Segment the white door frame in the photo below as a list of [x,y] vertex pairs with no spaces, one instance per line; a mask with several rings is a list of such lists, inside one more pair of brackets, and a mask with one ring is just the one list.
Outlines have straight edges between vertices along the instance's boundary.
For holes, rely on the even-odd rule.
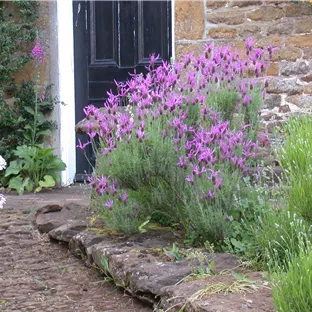
[[[61,173],[61,181],[62,185],[68,185],[73,183],[76,171],[76,144],[75,121],[75,94],[74,59],[74,45],[73,22],[73,14],[78,14],[78,12],[73,12],[72,0],[57,0],[57,16],[58,60],[58,81],[57,83],[59,91],[58,98],[67,105],[61,105],[59,109],[59,154],[61,158],[67,165],[66,170]],[[175,0],[171,1],[172,8],[171,12],[172,16],[172,56],[175,57],[174,31],[175,17]]]

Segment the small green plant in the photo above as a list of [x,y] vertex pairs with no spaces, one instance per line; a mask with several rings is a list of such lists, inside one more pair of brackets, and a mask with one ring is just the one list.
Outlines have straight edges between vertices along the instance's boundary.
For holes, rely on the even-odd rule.
[[[34,83],[30,81],[31,82],[22,82],[21,86],[17,88],[16,92],[14,94],[14,104],[7,104],[4,99],[0,103],[0,153],[9,161],[13,160],[14,157],[13,152],[17,146],[32,144],[32,131],[34,128],[35,94]],[[35,134],[35,144],[42,144],[44,137],[48,137],[52,134],[52,130],[56,130],[57,126],[53,121],[47,119],[56,105],[59,103],[57,99],[52,97],[51,90],[52,86],[50,85],[42,89],[42,94],[41,101],[38,101],[37,110],[38,115],[37,130]]]
[[178,247],[174,242],[170,250],[163,248],[163,250],[165,254],[169,259],[171,261],[179,261],[185,258],[186,256],[185,252],[184,252],[178,248]]
[[57,156],[52,153],[54,149],[52,148],[44,148],[36,146],[18,146],[14,153],[16,160],[10,162],[10,165],[6,168],[5,176],[8,180],[8,189],[15,189],[19,194],[23,194],[24,190],[39,192],[44,188],[50,188],[55,186],[56,182],[60,182],[59,172],[65,170],[66,166]]
[[104,281],[107,282],[113,282],[114,280],[110,271],[108,259],[104,256],[102,254],[101,260],[101,264],[102,266],[101,271],[105,276]]

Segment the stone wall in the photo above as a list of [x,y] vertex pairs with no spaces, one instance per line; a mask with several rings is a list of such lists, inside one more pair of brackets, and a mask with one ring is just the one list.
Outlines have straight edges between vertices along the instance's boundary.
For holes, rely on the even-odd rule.
[[230,44],[239,50],[244,50],[244,39],[248,37],[255,39],[257,47],[265,47],[270,44],[280,48],[273,56],[272,63],[268,69],[269,83],[262,113],[264,122],[269,125],[269,129],[280,124],[287,116],[299,112],[310,112],[312,105],[312,5],[308,2],[297,4],[291,1],[216,1],[203,0],[199,1],[175,1],[175,39],[176,57],[192,51],[199,54],[205,44],[214,41],[220,44]]
[[[48,51],[49,43],[50,45],[49,38],[49,1],[39,1],[40,4],[38,8],[38,18],[36,23],[39,30],[39,34],[41,42],[47,47],[46,51]],[[15,74],[15,80],[19,85],[23,81],[35,80],[36,72],[35,74],[34,68],[32,62],[29,62],[21,71]],[[45,63],[40,66],[41,71],[40,82],[41,85],[46,85],[50,83],[49,68],[50,64],[49,63],[49,57],[48,53],[45,59]],[[9,1],[7,5],[12,5]],[[31,53],[31,46],[29,51]]]

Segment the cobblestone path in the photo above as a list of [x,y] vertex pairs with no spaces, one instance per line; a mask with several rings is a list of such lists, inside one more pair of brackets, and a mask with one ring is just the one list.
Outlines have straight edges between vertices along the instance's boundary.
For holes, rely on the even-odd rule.
[[47,236],[40,234],[33,226],[31,220],[35,209],[49,203],[57,203],[69,201],[87,201],[83,187],[66,188],[43,194],[29,194],[21,196],[7,195],[7,203],[2,211],[0,209],[0,312],[24,312],[33,311],[68,312],[72,311],[83,312],[121,312],[125,311],[134,312],[149,312],[153,310],[143,305],[139,302],[126,295],[111,284],[103,282],[103,277],[95,270],[86,267],[81,260],[75,258],[68,251],[66,246],[50,242]]

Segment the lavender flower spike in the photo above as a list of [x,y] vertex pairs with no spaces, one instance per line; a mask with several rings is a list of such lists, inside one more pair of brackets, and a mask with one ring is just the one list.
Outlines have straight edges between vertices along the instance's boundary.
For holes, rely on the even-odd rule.
[[37,40],[34,47],[33,48],[31,54],[32,56],[37,62],[42,63],[44,62],[45,54],[44,49],[40,43],[40,42],[41,41]]

